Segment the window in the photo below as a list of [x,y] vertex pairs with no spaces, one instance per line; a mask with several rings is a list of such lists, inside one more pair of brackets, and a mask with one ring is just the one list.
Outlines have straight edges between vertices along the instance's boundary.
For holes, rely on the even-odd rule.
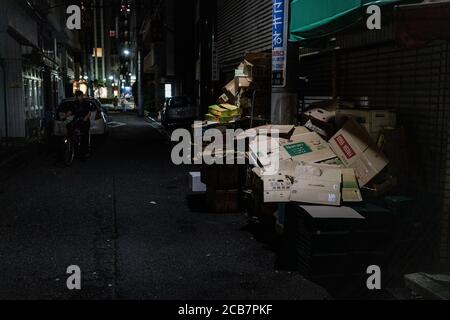
[[168,98],[172,98],[172,84],[165,84],[165,96],[166,100]]
[[26,69],[23,73],[23,99],[25,114],[26,119],[37,119],[43,117],[43,96],[42,79],[40,78],[39,71],[35,69]]

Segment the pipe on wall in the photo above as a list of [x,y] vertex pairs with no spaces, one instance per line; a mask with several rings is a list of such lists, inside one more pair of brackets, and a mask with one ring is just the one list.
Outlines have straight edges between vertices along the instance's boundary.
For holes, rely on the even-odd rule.
[[2,69],[3,81],[3,89],[4,95],[3,93],[4,111],[5,132],[5,142],[8,147],[9,141],[9,136],[8,119],[8,115],[7,94],[7,87],[6,68],[6,64],[4,59],[0,59],[0,65]]

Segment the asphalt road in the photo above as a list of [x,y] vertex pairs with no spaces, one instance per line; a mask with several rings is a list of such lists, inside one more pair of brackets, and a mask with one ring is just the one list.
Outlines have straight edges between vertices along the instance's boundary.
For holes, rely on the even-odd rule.
[[[117,122],[106,141],[95,148],[92,158],[86,162],[76,162],[70,169],[54,164],[51,157],[45,154],[31,157],[16,169],[2,174],[0,186],[0,299],[182,299],[323,299],[328,297],[325,291],[297,274],[275,270],[275,254],[267,244],[257,241],[248,228],[247,220],[244,214],[221,215],[191,212],[187,203],[189,168],[173,166],[170,159],[171,144],[166,135],[156,125],[130,115],[117,115],[113,120]],[[67,268],[70,264],[80,266],[82,273],[82,290],[72,292],[66,288]]]

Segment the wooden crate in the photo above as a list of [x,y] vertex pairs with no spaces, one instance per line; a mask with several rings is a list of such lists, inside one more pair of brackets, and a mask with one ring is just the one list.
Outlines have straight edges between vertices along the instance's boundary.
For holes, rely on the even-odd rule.
[[225,190],[240,189],[240,173],[239,166],[235,165],[212,165],[210,166],[204,166],[201,171],[201,181],[208,186],[208,188],[219,190]]
[[240,212],[240,193],[238,189],[230,190],[219,190],[212,188],[208,188],[206,195],[208,211],[215,213],[236,213]]

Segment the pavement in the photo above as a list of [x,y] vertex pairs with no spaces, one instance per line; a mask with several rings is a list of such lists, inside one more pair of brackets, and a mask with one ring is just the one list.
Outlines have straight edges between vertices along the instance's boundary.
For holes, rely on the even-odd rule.
[[[275,270],[276,254],[271,246],[255,239],[255,235],[249,231],[248,221],[244,214],[219,215],[192,211],[187,204],[189,167],[173,165],[170,158],[172,144],[159,125],[131,115],[114,115],[112,121],[119,124],[112,127],[108,139],[96,145],[92,158],[85,162],[76,162],[69,168],[54,163],[51,156],[42,152],[14,169],[0,174],[0,299],[90,299],[187,300],[198,299],[305,300],[330,298],[325,290],[295,273]],[[69,276],[66,271],[71,264],[81,267],[82,290],[67,290],[66,281]]]

